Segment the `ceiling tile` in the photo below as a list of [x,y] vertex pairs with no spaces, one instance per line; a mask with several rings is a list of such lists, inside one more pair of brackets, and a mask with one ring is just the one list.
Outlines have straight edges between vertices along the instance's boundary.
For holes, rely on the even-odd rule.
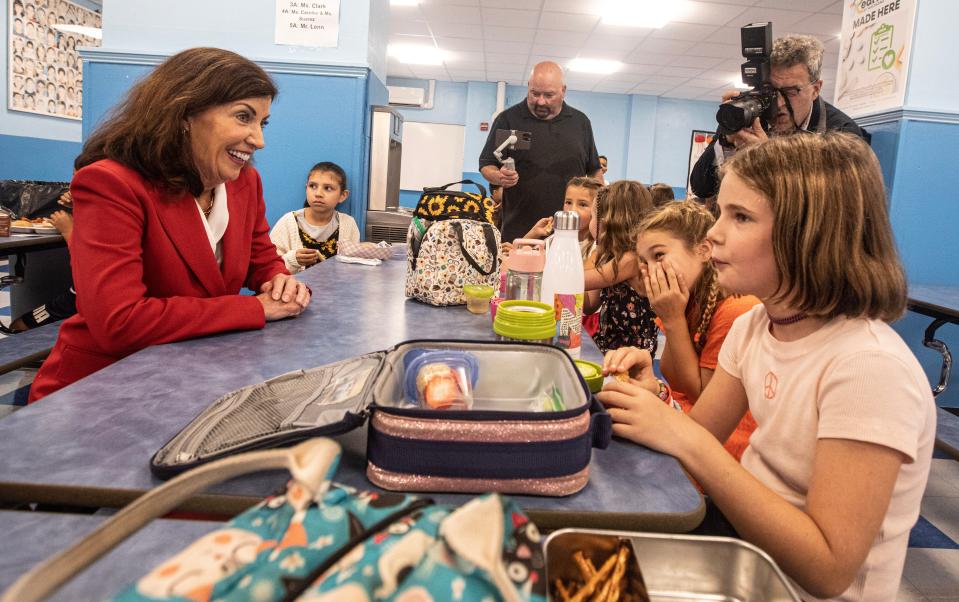
[[[786,9],[793,9],[797,8],[797,4],[796,0],[757,0],[754,6],[763,8]],[[805,10],[818,12],[829,6],[835,2],[835,0],[803,0],[800,7]]]
[[620,71],[609,76],[611,80],[620,76],[626,77],[645,76],[652,75],[660,72],[663,68],[662,66],[654,65],[638,64],[626,63],[621,67]]
[[723,61],[724,60],[720,58],[679,55],[670,64],[671,67],[684,67],[699,68],[701,71],[705,69],[711,69]]
[[506,53],[529,54],[532,47],[532,42],[517,42],[495,41],[486,41],[486,50],[495,52]]
[[463,6],[453,6],[442,4],[432,3],[434,4],[420,4],[421,12],[431,21],[435,20],[447,23],[464,24],[474,24],[480,22],[481,17],[481,13],[479,9],[475,7]]
[[834,37],[840,33],[842,24],[842,16],[829,14],[814,14],[794,25],[791,30],[796,32],[816,34],[824,34]]
[[[536,34],[536,29],[512,27],[483,26],[482,31],[482,35],[487,42],[492,41],[521,42],[527,43],[532,41]],[[480,28],[476,27],[471,29],[478,32]]]
[[841,0],[834,2],[830,5],[823,9],[819,11],[821,13],[842,15],[844,10],[844,2]]
[[693,77],[697,76],[703,72],[705,68],[699,68],[675,66],[667,66],[660,69],[659,74],[680,77]]
[[[483,7],[482,12],[482,21],[484,25],[511,27],[523,27],[534,28],[538,26],[539,12],[530,10],[495,9]],[[479,23],[478,20],[473,23]]]
[[722,59],[736,58],[741,56],[741,49],[740,45],[707,43],[697,43],[686,52],[686,56],[705,57],[710,57]]
[[477,27],[464,27],[461,25],[451,23],[447,23],[439,21],[430,21],[430,27],[436,37],[465,38],[481,39],[483,35],[481,28]]
[[525,66],[528,60],[528,53],[510,53],[490,52],[488,50],[485,54],[485,59],[487,63],[494,63],[511,64]]
[[540,10],[541,0],[480,0],[479,2],[482,7],[487,8],[510,8],[515,9]]
[[670,64],[675,58],[675,54],[667,54],[648,52],[641,50],[636,50],[626,57],[626,62],[645,65],[654,65],[665,66]]
[[688,41],[676,40],[658,39],[650,37],[641,43],[637,48],[637,50],[651,53],[655,53],[676,55],[684,53],[692,47],[693,43]]
[[689,81],[689,77],[675,77],[667,75],[653,75],[644,79],[642,83],[652,85],[661,85],[674,87]]
[[687,1],[675,20],[679,22],[721,26],[735,20],[738,24],[738,16],[745,10],[745,6],[734,5],[695,1]]
[[790,30],[795,24],[813,14],[812,12],[808,12],[757,7],[752,7],[740,14],[738,18],[742,21],[739,25],[740,27],[749,23],[764,22],[772,22],[773,26],[773,37],[781,35]]
[[584,32],[590,32],[595,28],[599,21],[599,16],[590,15],[550,12],[543,12],[540,17],[538,27],[543,29]]
[[729,4],[746,6],[750,6],[754,4],[757,0],[699,0],[706,3],[715,4]]
[[593,88],[594,92],[622,94],[630,91],[635,86],[635,82],[630,83],[620,82],[603,82]]
[[480,40],[465,38],[436,37],[436,44],[440,49],[454,52],[459,51],[472,51],[481,52],[483,49],[483,42]]
[[543,6],[543,11],[549,11],[596,15],[600,14],[604,0],[547,0]]
[[588,37],[588,33],[545,30],[538,30],[534,40],[536,44],[561,45],[567,45],[577,47],[582,46]]
[[672,22],[653,32],[650,37],[654,39],[683,40],[696,42],[705,39],[720,28],[715,25],[707,25]]
[[487,61],[486,53],[474,51],[456,51],[454,52],[450,52],[448,59],[444,60],[444,63],[448,63],[450,66],[455,65],[465,66],[471,64],[478,64],[477,69],[483,69],[483,63]]
[[580,52],[580,47],[546,45],[537,44],[532,47],[532,55],[541,55],[549,57],[575,58]]
[[584,47],[591,49],[632,50],[636,48],[642,41],[641,39],[629,36],[620,36],[600,35],[593,34],[585,41]]
[[[741,47],[741,40],[740,27],[727,27],[720,28],[715,32],[705,39],[705,42],[723,44],[734,45],[737,49]],[[743,21],[742,25],[746,24],[750,21]]]

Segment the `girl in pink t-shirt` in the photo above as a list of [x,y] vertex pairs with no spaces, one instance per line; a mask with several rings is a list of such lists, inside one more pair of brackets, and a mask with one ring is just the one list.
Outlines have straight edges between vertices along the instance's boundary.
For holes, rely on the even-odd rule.
[[[896,598],[910,530],[917,518],[928,474],[935,433],[935,407],[926,376],[907,346],[888,325],[905,311],[906,283],[889,222],[880,168],[874,153],[857,137],[840,133],[779,137],[742,149],[725,164],[718,200],[721,216],[708,234],[720,286],[734,293],[753,294],[763,302],[735,321],[720,351],[718,367],[690,414],[673,411],[648,390],[652,359],[641,351],[614,352],[605,358],[605,372],[630,371],[631,382],[610,381],[598,396],[612,414],[615,434],[677,457],[739,534],[768,552],[796,585],[803,599],[888,600]],[[758,423],[740,464],[722,449],[721,444],[749,409]]]

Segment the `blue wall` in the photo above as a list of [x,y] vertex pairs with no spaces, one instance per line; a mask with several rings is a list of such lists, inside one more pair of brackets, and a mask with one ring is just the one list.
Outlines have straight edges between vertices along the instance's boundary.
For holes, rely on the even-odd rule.
[[37,138],[0,135],[0,180],[13,179],[51,181],[70,181],[72,174],[73,159],[80,153],[81,147],[80,142],[69,142]]

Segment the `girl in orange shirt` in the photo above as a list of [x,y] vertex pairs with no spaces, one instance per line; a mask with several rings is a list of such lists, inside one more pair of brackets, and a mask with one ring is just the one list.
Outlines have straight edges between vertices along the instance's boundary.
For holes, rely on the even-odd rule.
[[[716,270],[710,261],[711,247],[705,236],[716,220],[701,204],[691,201],[669,203],[648,216],[637,227],[637,254],[640,259],[640,275],[651,306],[658,317],[657,323],[667,336],[659,368],[670,386],[674,398],[688,414],[715,371],[721,346],[734,320],[760,302],[755,296],[729,296],[718,286]],[[738,460],[742,457],[756,424],[751,414],[747,412],[723,446]]]

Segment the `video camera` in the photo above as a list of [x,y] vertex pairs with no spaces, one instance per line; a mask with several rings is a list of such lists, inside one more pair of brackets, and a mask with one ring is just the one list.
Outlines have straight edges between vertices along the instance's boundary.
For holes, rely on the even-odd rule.
[[725,142],[725,136],[750,126],[758,116],[764,130],[768,131],[770,122],[774,119],[777,108],[777,92],[770,82],[770,57],[773,45],[772,24],[768,22],[746,24],[741,29],[741,38],[742,54],[747,60],[741,66],[742,82],[753,88],[720,105],[716,117],[719,127],[717,132],[721,142]]

